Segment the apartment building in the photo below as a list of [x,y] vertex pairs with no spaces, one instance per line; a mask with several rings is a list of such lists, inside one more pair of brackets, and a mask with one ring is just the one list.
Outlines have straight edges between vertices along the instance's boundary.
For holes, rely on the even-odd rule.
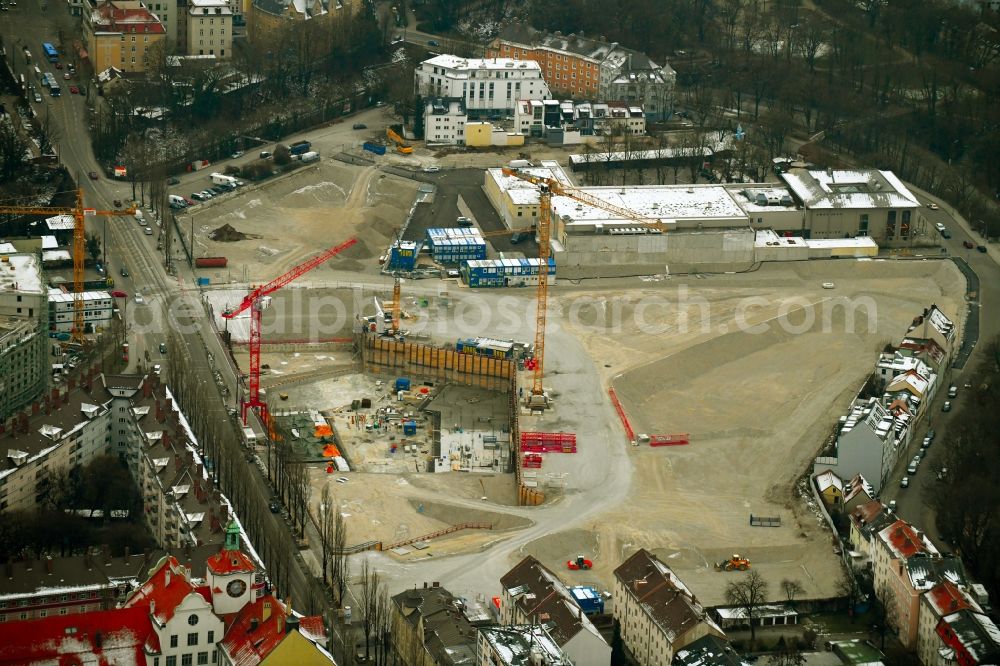
[[604,40],[589,38],[581,34],[543,33],[522,24],[515,24],[505,28],[486,50],[487,57],[514,58],[532,60],[539,63],[546,82],[555,94],[576,99],[595,99],[602,102],[619,101],[632,105],[642,106],[650,119],[664,119],[672,113],[676,73],[667,65],[659,65],[644,54]]
[[258,583],[258,565],[241,547],[241,531],[235,521],[226,525],[224,546],[204,560],[205,579],[195,578],[191,569],[173,556],[163,556],[125,596],[124,602],[114,608],[62,614],[0,624],[0,666],[34,663],[141,664],[148,666],[188,666],[214,664],[249,666],[293,663],[299,666],[330,665],[334,660],[323,647],[326,636],[321,616],[301,617]]
[[720,627],[711,619],[691,592],[669,567],[645,549],[641,549],[616,568],[613,596],[615,620],[619,622],[621,639],[634,660],[643,666],[670,666],[676,652],[706,635],[713,635],[724,639],[725,635]]
[[604,666],[610,662],[611,648],[587,616],[568,587],[550,570],[533,557],[527,556],[501,578],[501,622],[504,626],[538,624],[543,626],[565,655],[577,666]]
[[536,625],[515,625],[498,627],[486,627],[479,630],[476,658],[473,663],[477,666],[575,666],[574,662],[561,650],[556,642],[544,627]]
[[551,96],[538,63],[533,61],[508,58],[476,59],[444,54],[428,59],[420,63],[415,70],[415,92],[423,97],[462,99],[469,118],[486,118],[498,120],[512,115],[516,101],[522,99],[543,99]]
[[317,20],[323,22],[334,21],[358,13],[364,6],[362,0],[233,0],[234,3],[242,1],[242,9],[238,11],[234,9],[234,15],[244,15],[247,27],[247,39],[252,43],[265,43],[280,36],[284,27]]
[[181,19],[179,12],[187,0],[150,0],[145,3],[146,8],[159,20],[163,27],[168,49],[179,45],[179,37],[178,33],[179,29],[184,23]]
[[946,664],[958,664],[962,666],[986,666],[1000,663],[1000,629],[988,615],[968,608],[945,616],[939,621],[936,630],[944,646],[942,656]]
[[982,609],[976,601],[961,588],[950,580],[945,580],[936,584],[922,595],[920,601],[916,651],[921,663],[925,666],[945,666],[954,663],[954,649],[943,641],[937,630],[943,619],[948,616],[963,611],[970,610],[982,613]]
[[476,604],[469,605],[436,583],[402,592],[392,597],[391,617],[393,652],[400,661],[407,666],[456,666],[474,663],[477,646],[477,628],[491,624],[491,617]]
[[90,60],[96,72],[101,72],[110,67],[114,67],[125,72],[138,73],[145,72],[147,65],[147,53],[166,39],[166,31],[159,19],[137,0],[103,0],[97,4],[93,10],[84,11],[83,33]]
[[[19,561],[6,562],[3,566],[4,575],[0,579],[0,623],[78,614],[115,608],[122,603],[147,575],[149,568],[169,553],[162,550],[149,550],[132,554],[127,547],[123,555],[114,557],[107,546],[87,550],[84,554],[65,556],[52,555],[37,559],[29,556]],[[195,577],[203,578],[205,574],[205,558],[217,552],[220,544],[214,543],[177,552],[177,560],[190,569]]]
[[186,21],[188,55],[212,55],[223,60],[232,58],[233,12],[226,0],[188,0],[188,5]]
[[14,412],[39,397],[46,388],[48,377],[48,355],[46,331],[48,327],[47,291],[43,283],[43,272],[37,255],[26,253],[18,253],[8,243],[0,247],[0,342],[0,420],[6,419]]
[[466,141],[465,125],[468,121],[468,116],[464,104],[464,98],[435,97],[426,100],[424,114],[425,140],[430,143],[438,143],[460,145],[464,145]]
[[575,133],[575,139],[558,136],[558,144],[580,143],[586,136],[616,135],[640,136],[646,134],[646,116],[641,105],[628,106],[623,103],[601,103],[564,101],[544,99],[540,100],[519,100],[515,106],[514,119],[514,130],[527,136],[543,137],[552,142],[557,138],[553,134]]

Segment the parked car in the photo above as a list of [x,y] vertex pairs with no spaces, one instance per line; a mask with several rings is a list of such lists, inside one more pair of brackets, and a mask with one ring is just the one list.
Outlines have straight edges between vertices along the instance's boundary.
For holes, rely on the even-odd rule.
[[947,412],[951,411],[952,406],[950,401],[945,401],[942,406],[942,412]]
[[115,290],[110,292],[110,295],[115,298],[127,298],[127,293],[123,291],[119,290]]
[[927,204],[927,207],[932,210],[939,210],[939,205],[933,202],[931,202]]
[[159,351],[162,355],[167,353],[167,344],[164,342],[160,342],[159,345]]
[[238,150],[231,154],[231,159],[236,159],[243,156],[245,152]]
[[99,178],[98,172],[94,171],[89,171],[88,175],[91,180],[98,180]]
[[948,473],[948,468],[946,467],[942,467],[939,471],[937,475],[937,479],[939,480],[943,480],[947,477]]
[[196,192],[191,194],[191,198],[197,201],[205,201],[206,197],[200,192]]
[[203,190],[199,193],[205,198],[203,199],[207,200],[215,197],[214,193],[207,189]]
[[153,369],[153,373],[156,375],[160,375],[162,368],[160,364],[154,364]]
[[422,171],[426,173],[436,173],[440,171],[440,166],[431,165],[423,167]]
[[209,192],[210,192],[214,195],[219,195],[224,194],[225,190],[219,186],[213,186],[208,188]]
[[907,488],[909,485],[909,477],[907,476],[902,477],[902,478],[900,482],[900,488]]
[[431,39],[433,40],[428,40],[428,46],[432,46],[436,47],[440,46],[439,41]]
[[80,90],[76,85],[72,85],[69,89],[71,94],[80,94]]
[[65,72],[63,75],[64,80],[70,80],[71,76],[69,72]]
[[42,102],[42,98],[40,94],[41,93],[35,92],[34,93],[34,100],[37,104]]
[[281,506],[276,502],[273,501],[269,503],[269,509],[273,514],[277,514],[281,513]]
[[907,468],[907,471],[909,475],[915,475],[917,471],[917,466],[916,464],[911,462]]
[[987,250],[986,246],[982,245],[978,245],[976,249],[980,252],[982,253],[986,253],[988,251]]
[[948,390],[947,394],[949,398],[956,398],[958,393],[958,387],[955,385],[951,385]]
[[175,185],[180,184],[180,179],[176,177],[170,177],[168,180],[168,185]]
[[929,437],[925,437],[922,442],[921,447],[923,449],[928,449],[931,444],[933,440]]
[[125,267],[120,268],[120,275],[123,277],[129,277],[129,273]]
[[473,227],[473,221],[467,217],[463,216],[459,216],[456,221],[456,224],[460,227]]
[[973,249],[976,247],[974,242],[970,240],[967,240],[963,241],[963,246],[968,249]]
[[152,236],[153,234],[151,227],[147,226],[145,227],[144,228],[144,234],[148,236]]
[[825,289],[834,289],[835,287],[835,283],[833,282],[826,282],[822,283],[822,288]]
[[259,157],[262,159],[267,159],[271,157],[272,157],[272,155],[271,151],[264,150],[259,153]]
[[63,67],[63,65],[61,63],[57,62],[55,63],[55,67],[57,70],[61,70]]
[[356,130],[360,130],[367,129],[367,125],[363,123],[355,123],[352,125],[352,129]]
[[141,293],[137,291],[134,295],[133,299],[136,304],[142,304],[145,302],[143,297]]

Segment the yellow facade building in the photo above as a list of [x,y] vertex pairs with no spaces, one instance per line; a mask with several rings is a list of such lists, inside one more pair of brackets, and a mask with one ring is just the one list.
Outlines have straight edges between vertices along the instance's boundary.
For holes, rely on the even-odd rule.
[[148,52],[167,37],[163,24],[137,0],[112,1],[106,0],[97,5],[94,10],[84,16],[84,37],[89,58],[96,72],[101,72],[112,66],[124,72],[140,73],[146,70]]

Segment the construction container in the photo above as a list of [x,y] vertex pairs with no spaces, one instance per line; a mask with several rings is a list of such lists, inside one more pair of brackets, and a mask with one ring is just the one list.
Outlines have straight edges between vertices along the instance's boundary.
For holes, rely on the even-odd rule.
[[433,259],[437,262],[443,264],[459,264],[464,261],[486,259],[486,243],[479,230],[475,228],[431,228],[426,231],[426,242]]
[[390,260],[389,269],[409,271],[414,269],[416,265],[416,261],[420,251],[421,245],[413,241],[395,241],[390,248]]
[[409,391],[410,389],[411,383],[409,378],[397,378],[395,381],[395,392],[404,391]]
[[[537,285],[539,270],[539,258],[527,258],[525,259],[504,259],[472,260],[463,262],[460,272],[463,280],[471,287],[492,287],[525,286]],[[555,260],[550,257],[548,263],[547,282],[551,285],[555,284],[556,268]]]
[[576,586],[569,589],[571,593],[577,603],[586,615],[596,615],[604,613],[604,599],[598,590],[589,586]]
[[206,286],[210,284],[210,278],[206,277],[198,277],[197,280],[197,285],[200,286]]
[[408,421],[403,423],[403,429],[404,435],[416,435],[417,426],[415,421]]

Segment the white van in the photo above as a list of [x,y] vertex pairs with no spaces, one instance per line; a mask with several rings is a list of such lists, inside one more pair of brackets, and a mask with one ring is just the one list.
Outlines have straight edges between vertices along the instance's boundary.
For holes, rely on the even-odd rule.
[[233,184],[236,182],[236,178],[224,174],[218,173],[212,173],[211,178],[212,182],[217,185],[226,184]]
[[511,168],[527,168],[532,167],[532,163],[528,160],[520,159],[515,160],[511,160],[508,166]]
[[940,233],[940,232],[944,232],[946,229],[945,225],[941,223],[936,223],[935,226],[936,230]]
[[186,200],[181,196],[172,194],[168,196],[168,203],[174,205],[184,207],[188,206]]
[[134,215],[139,225],[145,225],[145,221],[144,214],[142,210],[137,208]]
[[320,157],[319,153],[315,151],[309,151],[301,155],[301,163],[308,163],[318,161]]

